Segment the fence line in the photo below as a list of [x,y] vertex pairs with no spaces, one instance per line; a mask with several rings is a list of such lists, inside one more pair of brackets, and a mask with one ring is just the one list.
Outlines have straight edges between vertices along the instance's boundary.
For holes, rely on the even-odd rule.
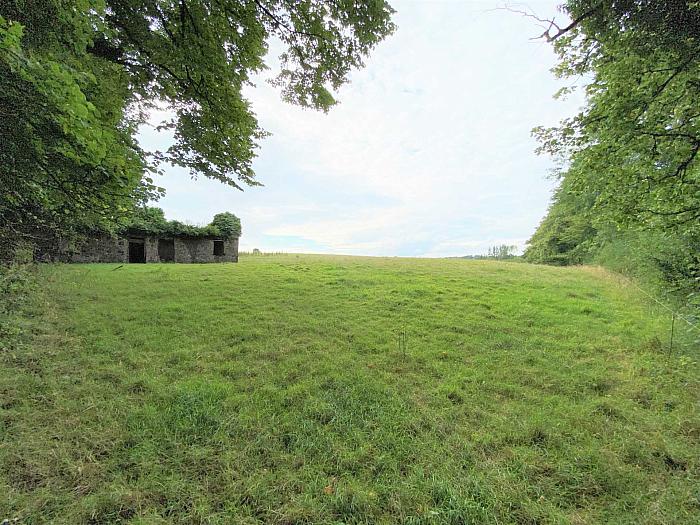
[[625,279],[631,284],[648,297],[664,308],[670,312],[674,318],[678,318],[684,321],[692,328],[700,332],[700,327],[687,318],[682,315],[675,310],[670,307],[662,302],[651,294],[642,288],[632,279]]

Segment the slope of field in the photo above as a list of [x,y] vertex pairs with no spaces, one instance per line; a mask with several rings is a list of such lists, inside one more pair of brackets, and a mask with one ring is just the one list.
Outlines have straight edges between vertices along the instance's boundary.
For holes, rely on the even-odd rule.
[[654,315],[642,297],[614,277],[594,268],[556,268],[482,261],[384,259],[288,255],[243,257],[238,265],[83,265],[42,267],[39,315],[29,321],[34,337],[16,351],[0,353],[0,519],[18,517],[21,523],[207,523],[211,524],[376,523],[434,524],[497,523],[698,523],[700,519],[700,435],[697,348],[677,346],[668,357],[668,320]]

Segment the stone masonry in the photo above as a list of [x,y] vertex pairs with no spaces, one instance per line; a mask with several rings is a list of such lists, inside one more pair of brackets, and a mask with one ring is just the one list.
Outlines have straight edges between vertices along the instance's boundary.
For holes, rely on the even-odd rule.
[[238,238],[223,239],[216,237],[188,237],[184,236],[168,237],[162,237],[143,235],[127,235],[125,236],[102,236],[87,239],[76,248],[70,250],[66,249],[61,252],[59,259],[67,262],[86,263],[112,262],[117,263],[140,262],[168,262],[191,263],[226,262],[238,262]]

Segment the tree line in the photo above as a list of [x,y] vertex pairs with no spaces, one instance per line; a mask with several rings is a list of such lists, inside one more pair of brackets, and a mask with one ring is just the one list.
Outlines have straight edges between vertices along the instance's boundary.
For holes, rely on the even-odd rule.
[[[542,37],[553,43],[559,59],[555,74],[582,84],[586,102],[584,109],[552,128],[538,128],[533,131],[540,144],[539,151],[556,156],[560,162],[555,174],[560,182],[547,214],[530,240],[525,256],[529,261],[556,264],[599,262],[652,283],[689,305],[700,307],[700,65],[700,3],[682,0],[627,0],[623,1],[569,0],[562,7],[572,22],[561,27],[553,20],[537,19],[546,26]],[[564,88],[557,96],[566,96],[573,88]],[[522,14],[537,18],[532,12]]]

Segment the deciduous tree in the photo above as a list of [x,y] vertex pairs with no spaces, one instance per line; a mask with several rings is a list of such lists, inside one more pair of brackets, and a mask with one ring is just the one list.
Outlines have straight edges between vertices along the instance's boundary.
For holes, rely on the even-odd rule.
[[[164,161],[235,187],[258,184],[251,165],[259,142],[265,135],[242,91],[254,74],[266,68],[265,59],[271,40],[281,43],[281,70],[274,81],[288,102],[325,111],[336,103],[333,94],[379,42],[394,30],[391,7],[383,0],[290,1],[280,0],[55,0],[5,0],[0,3],[0,169],[0,182],[7,191],[0,203],[0,218],[12,237],[40,223],[65,228],[72,224],[107,225],[136,202],[159,195],[148,172]],[[160,125],[174,132],[174,143],[169,149],[149,155],[140,149],[134,138],[137,127],[145,122],[149,111],[157,105],[173,117]]]

